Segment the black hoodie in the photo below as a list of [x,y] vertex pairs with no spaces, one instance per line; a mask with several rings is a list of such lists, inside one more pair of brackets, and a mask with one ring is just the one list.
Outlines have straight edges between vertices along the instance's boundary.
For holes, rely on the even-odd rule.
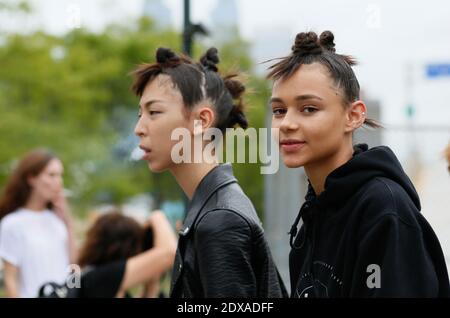
[[[412,183],[403,170],[393,152],[388,147],[376,147],[369,150],[367,145],[357,145],[352,159],[332,172],[326,179],[325,189],[319,196],[315,195],[311,186],[291,232],[290,272],[292,297],[449,297],[449,280],[442,249],[436,236],[429,224],[420,213],[420,201]],[[303,224],[297,236],[297,224],[301,217]]]

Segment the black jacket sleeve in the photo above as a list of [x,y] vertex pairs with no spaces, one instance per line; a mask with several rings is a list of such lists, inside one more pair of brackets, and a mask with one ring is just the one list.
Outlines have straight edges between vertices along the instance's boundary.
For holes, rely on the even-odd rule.
[[201,277],[201,282],[205,297],[256,297],[257,293],[257,285],[251,259],[252,251],[252,234],[250,226],[244,218],[233,211],[225,210],[216,210],[207,213],[200,221],[197,228],[195,239],[199,270]]
[[[430,254],[430,249],[424,237],[423,229],[414,224],[410,224],[402,219],[396,213],[388,213],[380,217],[363,236],[358,246],[357,256],[351,290],[351,297],[434,297],[443,296],[439,281],[447,280],[444,284],[448,284],[448,278],[440,277],[436,267],[441,265],[435,263],[435,257]],[[433,241],[438,242],[436,236]]]

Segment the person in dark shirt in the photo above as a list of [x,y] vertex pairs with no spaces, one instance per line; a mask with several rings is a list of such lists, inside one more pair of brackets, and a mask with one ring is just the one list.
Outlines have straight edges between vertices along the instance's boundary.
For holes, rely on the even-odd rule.
[[[309,191],[291,230],[290,275],[292,297],[449,297],[449,280],[443,253],[437,237],[420,211],[420,201],[412,183],[403,170],[395,155],[388,147],[382,146],[370,149],[364,144],[353,146],[353,132],[364,124],[374,128],[379,126],[375,121],[368,119],[366,105],[359,99],[360,87],[352,68],[356,61],[352,57],[336,53],[333,33],[326,31],[319,36],[313,32],[298,34],[289,56],[281,59],[271,67],[268,77],[274,81],[270,103],[273,115],[271,127],[279,129],[279,144],[285,165],[289,168],[304,167],[309,180]],[[298,232],[299,220],[303,221]]]
[[[159,284],[160,278],[173,264],[176,248],[176,237],[168,221],[161,211],[153,211],[144,228],[132,218],[123,215],[117,211],[100,216],[88,231],[86,240],[81,250],[79,264],[82,269],[81,282],[81,287],[78,294],[80,298],[116,298],[130,297],[128,290],[139,285],[144,284],[142,297],[157,297],[159,293]],[[150,244],[148,235],[150,229],[152,235]],[[153,245],[150,249],[149,244]]]

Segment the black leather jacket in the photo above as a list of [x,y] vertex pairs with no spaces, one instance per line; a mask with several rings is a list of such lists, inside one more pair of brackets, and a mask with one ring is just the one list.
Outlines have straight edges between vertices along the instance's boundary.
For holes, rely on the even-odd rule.
[[215,168],[206,175],[197,188],[190,204],[186,218],[180,234],[172,278],[171,291],[171,297],[201,298],[206,297],[254,297],[263,298],[288,296],[273,260],[259,219],[251,202],[243,192],[233,175],[231,164],[225,164]]

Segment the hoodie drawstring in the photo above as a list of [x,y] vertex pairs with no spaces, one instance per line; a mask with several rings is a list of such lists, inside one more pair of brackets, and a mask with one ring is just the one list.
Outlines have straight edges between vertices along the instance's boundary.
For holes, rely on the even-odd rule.
[[[304,240],[300,246],[295,246],[295,242],[294,241],[296,236],[298,232],[298,228],[297,228],[301,218],[302,218],[304,211],[309,207],[309,203],[307,200],[302,206],[295,220],[293,226],[292,224],[291,229],[287,234],[291,235],[290,236],[290,245],[292,249],[301,249],[304,244]],[[306,225],[304,222],[305,230],[306,232]]]

